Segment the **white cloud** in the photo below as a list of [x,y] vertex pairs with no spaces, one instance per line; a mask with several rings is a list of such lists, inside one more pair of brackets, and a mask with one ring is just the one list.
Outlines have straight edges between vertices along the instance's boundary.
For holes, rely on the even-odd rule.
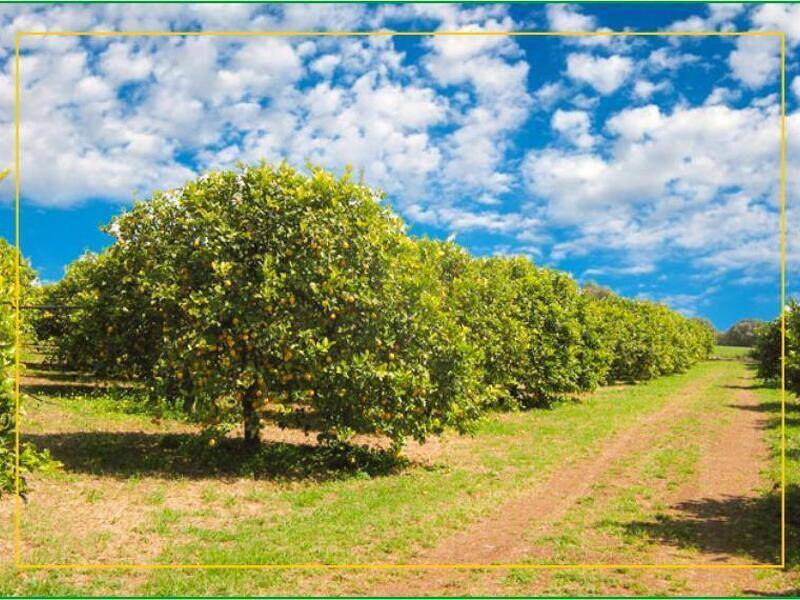
[[581,46],[603,47],[622,53],[627,52],[632,46],[632,40],[623,36],[608,35],[612,30],[606,27],[600,27],[595,17],[581,13],[576,6],[564,4],[547,4],[546,9],[546,17],[550,31],[571,32],[603,32],[603,35],[574,36],[565,39],[565,43]]
[[584,111],[566,111],[558,109],[554,114],[551,120],[551,126],[556,131],[566,140],[570,143],[582,149],[590,148],[595,142],[594,136],[590,134],[591,122],[589,114]]
[[709,13],[709,18],[710,22],[717,25],[728,22],[733,19],[742,14],[746,8],[744,4],[740,3],[720,3],[718,4],[710,4],[707,6]]
[[432,144],[427,128],[445,119],[446,107],[431,89],[412,86],[404,87],[384,81],[374,73],[364,74],[347,92],[323,83],[309,93],[303,105],[307,110],[303,125],[289,136],[293,140],[289,148],[290,155],[297,161],[308,158],[325,165],[340,168],[349,163],[364,170],[369,181],[378,183],[394,193],[415,182],[420,187],[426,175],[440,167],[441,151]]
[[318,73],[324,77],[330,78],[334,70],[341,62],[341,58],[334,54],[327,54],[317,59],[312,63],[311,68],[314,72]]
[[605,128],[613,137],[609,156],[577,148],[570,150],[548,149],[530,152],[522,166],[529,190],[543,202],[536,205],[537,214],[546,214],[550,222],[576,228],[579,233],[571,240],[553,246],[553,259],[584,254],[596,249],[618,250],[635,257],[647,256],[653,262],[669,248],[701,257],[705,264],[723,268],[756,269],[772,260],[771,254],[764,254],[747,263],[723,257],[741,243],[760,250],[762,237],[774,240],[776,232],[778,132],[776,104],[735,109],[717,104],[698,107],[677,107],[667,114],[654,105],[622,110],[607,121]]
[[598,105],[600,101],[600,97],[596,95],[589,95],[582,93],[577,93],[569,98],[570,104],[579,109],[587,111],[595,109]]
[[725,87],[715,87],[706,99],[704,103],[706,105],[721,104],[729,104],[738,100],[741,98],[741,91],[732,89]]
[[[469,92],[473,98],[455,117],[457,128],[446,139],[444,151],[446,156],[444,170],[445,178],[453,183],[451,191],[458,189],[498,194],[508,191],[512,184],[512,176],[503,170],[502,165],[508,145],[507,136],[524,122],[530,112],[532,99],[527,90],[528,63],[521,57],[519,48],[510,37],[490,37],[480,38],[439,37],[425,41],[431,52],[423,61],[426,70],[440,86],[447,88],[458,87]],[[476,25],[464,26],[461,30],[505,30],[511,24],[507,21],[490,20],[480,27]]]
[[581,278],[593,277],[605,275],[643,275],[652,273],[656,271],[656,267],[653,263],[645,262],[645,263],[619,267],[599,267],[586,269],[582,274]]
[[[777,82],[779,63],[779,41],[777,37],[742,37],[737,39],[735,50],[729,55],[729,62],[733,75],[751,89],[758,89],[771,82]],[[765,31],[784,32],[790,50],[800,45],[800,4],[765,4],[754,8],[750,15],[752,29]]]
[[536,218],[523,216],[517,213],[501,213],[494,211],[485,211],[477,212],[450,206],[429,206],[425,207],[417,204],[412,204],[407,209],[407,213],[417,222],[435,225],[457,233],[477,230],[507,234],[518,234],[521,238],[531,239],[543,223]]
[[110,83],[116,85],[127,82],[141,80],[151,75],[153,68],[153,62],[151,58],[134,48],[132,43],[118,42],[113,42],[100,56],[101,69],[108,79]]
[[[309,158],[337,170],[348,163],[362,170],[370,183],[391,190],[400,201],[423,192],[437,199],[436,187],[467,188],[477,204],[498,203],[496,195],[508,189],[513,180],[503,169],[506,138],[527,116],[531,100],[526,89],[527,66],[513,40],[500,37],[437,40],[423,48],[426,71],[406,65],[392,38],[309,39],[269,38],[184,38],[65,40],[32,40],[24,60],[23,189],[26,199],[65,206],[91,197],[126,202],[134,194],[147,195],[154,189],[180,185],[196,168],[231,166],[236,160],[287,159],[302,166]],[[392,12],[355,6],[280,7],[228,6],[216,11],[200,6],[95,7],[23,7],[0,11],[0,36],[8,42],[11,29],[107,29],[154,30],[194,28],[284,30],[319,29],[357,29]],[[412,11],[394,11],[393,19],[424,17],[444,29],[513,29],[504,7],[419,6]],[[0,102],[0,127],[10,130],[13,107],[7,54],[0,54]],[[429,128],[445,123],[453,132],[448,138],[430,136]],[[447,171],[430,186],[426,178],[446,161]],[[467,100],[456,108],[448,96],[457,87]],[[317,76],[323,82],[300,92],[302,79]],[[1,147],[0,160],[10,160],[8,147]]]
[[673,22],[666,29],[672,31],[709,31],[720,30],[727,31],[735,29],[734,20],[745,11],[745,6],[740,3],[728,3],[726,4],[708,4],[706,7],[707,15],[703,17],[696,15],[691,16],[686,19]]
[[645,79],[637,79],[634,85],[633,91],[634,97],[644,100],[650,99],[655,93],[668,90],[670,87],[669,81],[665,80],[656,84],[649,80]]
[[733,76],[750,88],[758,89],[771,82],[776,82],[779,66],[779,47],[777,38],[761,37],[742,37],[737,39],[735,50],[730,53],[728,61]]
[[594,56],[587,54],[570,54],[567,58],[567,74],[573,79],[589,84],[602,94],[608,95],[616,90],[622,85],[633,70],[633,61],[629,58],[616,55],[607,58]]
[[658,48],[650,53],[647,58],[645,65],[648,70],[656,73],[664,70],[675,71],[688,64],[696,63],[700,60],[699,56],[688,53],[682,53],[669,48]]
[[625,110],[613,116],[607,123],[607,128],[613,133],[621,137],[627,141],[639,141],[653,134],[657,129],[661,127],[664,121],[664,117],[659,108],[655,105],[651,104],[643,107]]
[[535,108],[542,110],[550,110],[554,105],[565,97],[567,92],[564,86],[561,82],[552,82],[540,86],[533,95],[535,102]]
[[596,18],[580,13],[574,6],[561,4],[548,4],[546,7],[546,16],[550,30],[555,31],[589,31],[593,30],[597,27]]
[[785,4],[765,4],[757,6],[750,17],[754,27],[758,29],[772,31],[781,31],[785,33],[790,47],[794,47],[800,44],[800,4],[794,3],[789,3]]

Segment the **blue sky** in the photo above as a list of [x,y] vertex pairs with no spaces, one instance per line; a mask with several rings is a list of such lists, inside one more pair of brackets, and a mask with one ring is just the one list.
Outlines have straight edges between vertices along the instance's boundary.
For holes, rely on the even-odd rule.
[[[309,160],[338,172],[349,164],[363,174],[366,182],[381,189],[415,234],[454,238],[477,254],[525,254],[539,264],[569,271],[579,282],[596,281],[624,295],[661,301],[687,314],[709,317],[720,329],[743,317],[773,318],[778,309],[778,240],[779,70],[777,39],[768,37],[470,37],[224,38],[37,38],[23,40],[22,246],[45,282],[59,279],[65,266],[86,250],[99,250],[111,240],[97,229],[136,198],[179,185],[209,168],[229,168],[239,161],[286,160],[301,167]],[[789,288],[794,291],[799,262],[792,234],[800,224],[793,202],[800,194],[800,180],[793,159],[800,150],[800,68],[800,5],[677,4],[441,5],[3,5],[0,14],[0,167],[13,163],[13,32],[19,30],[200,30],[587,31],[592,30],[671,31],[786,31],[787,37]],[[12,182],[0,183],[0,236],[12,234]]]

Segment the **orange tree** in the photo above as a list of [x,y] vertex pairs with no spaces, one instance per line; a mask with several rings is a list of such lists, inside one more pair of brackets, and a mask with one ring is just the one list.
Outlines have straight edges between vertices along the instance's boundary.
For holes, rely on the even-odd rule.
[[[754,347],[750,356],[755,359],[758,377],[773,384],[781,381],[781,320],[779,316],[771,322],[765,323],[758,328]],[[800,303],[795,299],[790,299],[785,309],[785,350],[786,360],[785,365],[786,389],[800,395]]]
[[524,257],[475,258],[452,242],[418,240],[424,262],[437,272],[447,292],[448,311],[457,315],[478,355],[480,375],[488,402],[507,407],[546,406],[571,393],[595,389],[599,385],[617,380],[638,381],[684,370],[710,353],[714,342],[714,328],[697,320],[689,319],[659,304],[619,298],[610,291],[592,284],[582,289],[565,273],[536,266]]
[[536,266],[525,257],[501,257],[475,258],[453,243],[420,239],[419,243],[427,264],[437,271],[448,292],[449,306],[469,333],[469,338],[479,355],[481,376],[488,400],[500,405],[528,407],[548,405],[572,392],[592,389],[602,382],[611,362],[611,352],[602,346],[604,322],[596,308],[567,274]]
[[[0,494],[15,491],[16,453],[14,428],[16,409],[14,372],[15,362],[15,273],[18,253],[15,248],[0,237]],[[20,492],[24,495],[27,489],[24,474],[48,465],[55,467],[55,463],[46,452],[39,452],[30,442],[23,442],[20,446]],[[20,259],[19,266],[21,299],[23,304],[33,291],[32,285],[36,274],[26,259]],[[22,335],[27,334],[28,324],[23,320],[20,324]]]
[[600,309],[601,318],[604,322],[604,347],[612,349],[613,358],[605,381],[637,381],[651,379],[655,377],[684,371],[697,361],[707,357],[714,348],[715,332],[711,326],[700,320],[687,318],[660,304],[611,296],[593,299]]
[[152,397],[178,404],[211,426],[221,427],[242,421],[247,444],[258,445],[262,410],[313,410],[322,440],[345,440],[357,431],[386,434],[398,449],[407,436],[421,441],[449,426],[462,431],[479,415],[475,352],[463,328],[446,308],[442,284],[408,236],[403,223],[381,204],[379,194],[345,176],[340,179],[313,167],[308,176],[286,165],[263,165],[210,173],[176,191],[156,194],[113,220],[107,230],[116,241],[100,255],[88,255],[70,268],[64,280],[48,292],[49,296],[82,308],[51,319],[42,329],[56,345],[56,357],[76,367],[113,376],[145,381]]
[[213,426],[243,421],[246,441],[258,443],[261,411],[313,410],[323,440],[343,440],[360,431],[386,434],[398,448],[406,436],[421,440],[450,426],[463,431],[488,404],[529,407],[547,405],[571,393],[616,380],[642,380],[686,369],[713,347],[713,329],[657,304],[620,298],[594,285],[582,290],[567,274],[542,268],[521,257],[475,258],[453,243],[410,239],[402,222],[381,204],[378,194],[346,177],[340,179],[315,168],[307,176],[289,167],[262,166],[208,174],[176,191],[158,194],[114,220],[109,229],[116,242],[100,255],[89,254],[70,266],[64,280],[46,291],[48,301],[78,305],[80,310],[43,316],[36,330],[55,343],[55,357],[76,369],[145,381],[152,397],[175,404]]

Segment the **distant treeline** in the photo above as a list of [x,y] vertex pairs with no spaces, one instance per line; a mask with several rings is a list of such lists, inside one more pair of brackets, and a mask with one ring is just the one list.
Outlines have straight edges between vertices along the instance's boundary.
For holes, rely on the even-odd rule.
[[728,346],[753,347],[756,343],[759,329],[765,325],[764,321],[756,319],[744,319],[737,322],[727,330],[717,334],[717,343],[721,345]]

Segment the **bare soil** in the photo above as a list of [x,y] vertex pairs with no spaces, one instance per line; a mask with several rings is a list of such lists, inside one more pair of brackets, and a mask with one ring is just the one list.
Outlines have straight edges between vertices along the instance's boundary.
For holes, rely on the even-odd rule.
[[[776,547],[773,552],[763,550],[769,536],[758,536],[759,528],[777,527],[777,523],[752,523],[753,509],[765,490],[761,471],[768,462],[769,451],[763,435],[767,418],[758,408],[758,399],[744,379],[732,387],[732,399],[723,418],[709,419],[703,426],[710,428],[695,475],[684,485],[666,495],[669,508],[656,523],[640,523],[655,545],[650,564],[696,564],[717,565],[772,563],[779,559]],[[691,401],[708,388],[709,381],[696,380],[682,390],[666,407],[643,418],[639,423],[606,441],[595,454],[559,471],[547,480],[497,508],[492,515],[442,541],[439,545],[419,553],[413,561],[421,565],[452,564],[547,563],[549,547],[531,547],[526,532],[556,529],[559,521],[621,460],[644,450],[675,421],[689,413]],[[396,574],[393,579],[378,581],[369,589],[369,595],[392,596],[471,594],[502,594],[509,569],[469,570],[425,569]],[[701,595],[731,594],[738,590],[759,588],[761,579],[753,569],[681,569],[682,586],[687,593]],[[530,594],[547,593],[553,578],[551,571],[538,573],[523,593]],[[608,556],[600,549],[584,553],[584,564],[608,563]],[[629,588],[608,582],[605,593],[624,593]],[[664,574],[650,571],[643,575],[645,581]],[[673,534],[674,527],[682,528],[680,537]],[[603,496],[595,499],[602,512]],[[744,556],[756,554],[756,561]]]

